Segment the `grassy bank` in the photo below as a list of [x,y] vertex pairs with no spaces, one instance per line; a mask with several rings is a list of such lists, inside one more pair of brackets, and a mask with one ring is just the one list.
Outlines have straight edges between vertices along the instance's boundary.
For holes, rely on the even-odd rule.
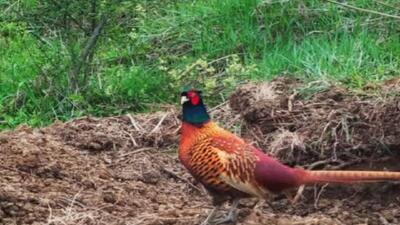
[[[400,28],[398,20],[346,8],[324,1],[300,1],[220,0],[188,1],[184,0],[124,2],[123,8],[112,11],[117,15],[108,21],[98,41],[93,58],[81,73],[80,91],[70,91],[68,76],[74,63],[72,50],[82,48],[78,41],[67,40],[85,40],[76,33],[60,33],[57,26],[43,28],[32,22],[14,19],[16,12],[34,13],[44,7],[34,0],[26,0],[17,5],[7,1],[1,3],[4,19],[0,24],[0,129],[11,128],[22,123],[38,126],[47,124],[57,119],[62,120],[89,114],[99,116],[149,110],[149,105],[156,103],[175,103],[181,86],[188,83],[200,86],[205,90],[212,104],[216,104],[236,86],[249,80],[268,80],[285,73],[306,81],[319,80],[335,81],[352,88],[362,88],[365,84],[400,75]],[[378,1],[370,0],[353,0],[346,3],[359,7],[392,14],[400,15],[400,4],[395,0]],[[43,14],[44,18],[54,16]]]

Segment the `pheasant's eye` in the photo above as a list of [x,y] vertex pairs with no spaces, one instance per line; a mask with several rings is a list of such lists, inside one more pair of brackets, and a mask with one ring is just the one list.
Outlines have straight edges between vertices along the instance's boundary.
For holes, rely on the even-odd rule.
[[189,98],[191,98],[197,95],[196,94],[194,91],[189,91],[187,94]]
[[189,93],[188,91],[188,96],[192,105],[195,105],[199,104],[200,100],[200,98],[198,94],[194,91],[190,91]]

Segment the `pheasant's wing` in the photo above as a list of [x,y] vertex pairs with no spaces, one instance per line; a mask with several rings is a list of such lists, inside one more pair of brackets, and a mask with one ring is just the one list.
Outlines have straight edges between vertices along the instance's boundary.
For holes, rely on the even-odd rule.
[[259,158],[256,153],[257,150],[252,146],[243,140],[229,133],[227,134],[217,135],[212,138],[211,147],[218,157],[224,168],[220,174],[220,179],[224,181],[227,184],[236,189],[254,196],[265,197],[268,193],[265,188],[259,185],[258,184],[255,178],[255,171]]

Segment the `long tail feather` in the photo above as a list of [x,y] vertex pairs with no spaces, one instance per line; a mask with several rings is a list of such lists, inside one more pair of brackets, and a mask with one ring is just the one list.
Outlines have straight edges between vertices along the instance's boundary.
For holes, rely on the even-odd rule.
[[326,183],[345,183],[368,182],[391,181],[400,181],[400,172],[371,171],[328,171],[324,170],[316,171],[304,170],[302,174],[301,184]]

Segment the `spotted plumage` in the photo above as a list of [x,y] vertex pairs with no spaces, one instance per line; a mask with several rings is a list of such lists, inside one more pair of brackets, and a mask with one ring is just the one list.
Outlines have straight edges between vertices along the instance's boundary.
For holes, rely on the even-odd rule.
[[[254,174],[250,171],[254,171],[257,159],[253,152],[255,150],[252,146],[247,144],[242,140],[220,128],[212,122],[208,122],[200,127],[197,127],[190,124],[184,124],[182,127],[182,135],[179,154],[181,160],[195,178],[201,182],[207,189],[216,194],[221,193],[228,194],[234,196],[262,195],[261,191],[257,189],[257,185],[254,181]],[[188,138],[184,134],[191,134]]]

